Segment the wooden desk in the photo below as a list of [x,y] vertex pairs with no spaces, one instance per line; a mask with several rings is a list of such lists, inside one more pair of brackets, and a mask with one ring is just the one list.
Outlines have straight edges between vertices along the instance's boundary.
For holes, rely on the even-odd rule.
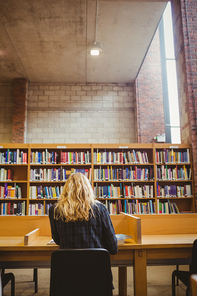
[[[56,245],[46,245],[51,239],[51,234],[49,220],[47,216],[32,217],[28,216],[20,217],[6,216],[8,217],[0,217],[0,268],[4,269],[13,268],[50,268],[51,253],[60,247]],[[133,265],[134,254],[134,250],[137,246],[137,241],[139,244],[139,239],[140,231],[136,228],[139,223],[140,219],[135,217],[133,218],[128,215],[120,215],[118,216],[113,216],[114,227],[117,233],[122,233],[130,235],[133,235],[133,239],[132,243],[120,247],[118,253],[114,256],[111,257],[111,262],[112,266],[117,266],[119,269],[119,295],[126,296],[127,294],[126,267]],[[40,236],[28,245],[24,245],[24,235],[36,228],[39,228]]]
[[141,218],[141,241],[140,250],[134,250],[134,294],[136,295],[147,296],[147,266],[156,265],[179,265],[190,264],[191,260],[193,242],[197,237],[197,214],[185,214],[175,215],[144,215],[136,216]]
[[[148,216],[151,218],[141,217],[141,243],[134,242],[120,247],[117,254],[111,256],[111,265],[119,267],[119,296],[126,296],[126,284],[125,280],[126,274],[126,267],[133,265],[134,271],[134,296],[147,296],[147,265],[166,265],[189,264],[191,257],[193,241],[197,238],[197,215],[195,215],[185,215],[170,215],[172,226],[168,228],[168,222],[162,230],[156,227],[161,223],[160,219],[165,222],[166,216],[160,215]],[[23,245],[23,238],[21,229],[19,229],[19,236],[15,236],[17,231],[11,228],[9,237],[5,235],[5,231],[0,229],[0,268],[8,268],[16,266],[18,268],[27,266],[33,268],[46,267],[50,267],[51,253],[60,246],[46,244],[51,239],[50,234],[50,227],[47,234],[48,221],[48,217],[12,217],[18,218],[18,225],[23,225],[25,220],[27,223],[29,218],[31,222],[31,227],[25,223],[25,227],[27,231],[32,231],[32,228],[38,228],[40,219],[40,236],[28,246]],[[129,218],[115,216],[111,218],[115,228],[120,230],[125,228],[128,235],[131,222]],[[172,231],[172,227],[176,227],[176,233]],[[7,224],[11,226],[9,219],[7,219]],[[6,225],[6,219],[4,219],[4,226]],[[156,234],[150,233],[154,231],[154,226]],[[18,228],[16,221],[14,226]],[[148,228],[148,222],[152,229]],[[139,223],[139,219],[134,222]],[[178,225],[182,225],[180,230]],[[0,227],[1,225],[1,216],[0,218]],[[42,235],[46,232],[46,236]],[[178,224],[177,219],[180,219]]]

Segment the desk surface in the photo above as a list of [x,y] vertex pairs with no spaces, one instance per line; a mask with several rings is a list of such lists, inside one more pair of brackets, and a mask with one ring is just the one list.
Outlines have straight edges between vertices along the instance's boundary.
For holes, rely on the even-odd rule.
[[157,248],[164,247],[166,248],[171,247],[169,248],[174,247],[178,248],[181,247],[181,248],[191,246],[196,238],[197,238],[197,234],[172,234],[168,235],[142,235],[142,241],[141,248]]
[[[142,244],[140,245],[134,242],[126,243],[120,247],[119,245],[119,250],[126,249],[138,249],[159,248],[163,247],[167,248],[171,248],[173,247],[177,248],[192,247],[193,241],[197,238],[197,234],[174,234],[172,235],[142,235]],[[20,236],[11,237],[0,237],[0,251],[7,250],[29,250],[52,249],[56,249],[59,247],[55,244],[47,245],[47,244],[52,238],[48,236],[41,236],[39,237],[29,245],[27,246],[24,245],[24,237]]]
[[[148,261],[152,260],[155,262],[161,259],[166,261],[171,260],[177,260],[178,265],[180,259],[190,259],[191,257],[193,241],[197,238],[197,234],[173,234],[169,235],[142,235],[142,244],[131,243],[127,243],[123,246],[119,246],[119,252],[115,255],[111,255],[112,266],[129,266],[133,263],[134,273],[134,296],[147,296],[147,278],[146,269]],[[39,237],[29,245],[24,245],[24,237],[20,236],[5,237],[1,236],[0,239],[0,260],[1,264],[0,268],[6,268],[6,264],[13,264],[26,263],[29,267],[33,264],[45,264],[50,261],[51,255],[53,251],[60,247],[56,245],[46,245],[52,238],[49,236],[41,236]],[[162,266],[169,263],[162,262]],[[123,283],[124,281],[124,277],[122,277]],[[120,284],[120,287],[125,285]],[[124,294],[119,295],[126,295],[126,291]]]

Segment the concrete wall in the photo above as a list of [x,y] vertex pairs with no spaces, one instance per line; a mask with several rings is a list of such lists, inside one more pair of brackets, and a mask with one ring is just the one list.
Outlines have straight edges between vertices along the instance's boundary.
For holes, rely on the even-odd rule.
[[45,84],[29,83],[27,111],[27,143],[125,143],[136,142],[134,109],[134,95],[133,84],[120,84],[116,83],[110,84]]

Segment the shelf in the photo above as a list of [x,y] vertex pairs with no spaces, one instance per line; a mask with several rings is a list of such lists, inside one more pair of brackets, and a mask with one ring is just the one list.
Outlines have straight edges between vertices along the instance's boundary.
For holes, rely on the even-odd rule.
[[98,197],[100,198],[95,198],[100,201],[111,200],[123,200],[121,201],[128,200],[136,200],[140,201],[145,200],[154,200],[154,198],[143,197],[141,198],[130,197],[118,198],[119,197],[115,198],[114,197],[112,198],[106,198]]
[[0,197],[0,202],[4,201],[2,202],[6,201],[7,202],[11,201],[11,202],[16,201],[19,202],[28,200],[26,199],[28,198],[23,198],[17,199],[19,198],[15,198],[9,199],[11,198],[1,199]]
[[9,166],[13,167],[17,166],[24,167],[22,166],[26,167],[29,165],[27,164],[4,164],[0,163],[0,168],[2,166],[6,166],[11,167]]
[[14,180],[10,181],[4,180],[6,181],[0,181],[0,185],[2,183],[26,183],[29,181],[19,180]]
[[178,183],[183,182],[192,182],[192,180],[156,180],[156,182],[165,182],[169,183],[173,182],[177,183],[176,182]]
[[193,199],[193,196],[188,196],[190,197],[158,197],[156,198],[160,200],[169,199],[173,199],[177,200],[181,199],[179,200],[188,199]]
[[45,198],[41,198],[37,199],[39,198],[35,199],[29,198],[30,203],[32,201],[52,201],[50,200],[56,201],[60,199],[58,198],[51,198],[49,199]]
[[35,166],[47,166],[45,167],[49,166],[54,167],[59,167],[63,166],[65,167],[69,166],[67,167],[74,166],[83,166],[81,167],[91,166],[91,165],[90,163],[86,164],[73,164],[75,163],[71,164],[66,164],[62,163],[54,164],[43,164],[37,163],[39,164],[32,164],[31,162],[30,166],[34,167]]
[[167,166],[165,165],[169,166],[168,165],[172,166],[181,165],[181,166],[186,165],[191,165],[191,163],[186,163],[182,162],[184,163],[156,163],[156,165],[162,165]]
[[94,183],[142,183],[140,182],[145,183],[152,183],[155,181],[153,180],[146,180],[148,181],[142,180],[123,180],[117,181],[113,180],[105,181],[107,180],[100,181],[102,180],[94,180]]
[[102,163],[103,164],[94,163],[94,166],[152,166],[155,164],[151,163],[127,163],[127,164],[125,163],[121,163],[117,164],[116,162],[116,164],[112,163],[108,163],[104,164]]
[[[61,178],[66,177],[78,169],[82,172],[86,170],[86,174],[91,180],[90,182],[93,188],[95,195],[106,196],[114,195],[120,197],[96,198],[107,205],[109,211],[120,213],[122,211],[131,214],[140,211],[148,212],[151,214],[154,212],[159,213],[160,202],[164,207],[169,203],[178,207],[179,211],[194,212],[195,208],[194,196],[174,197],[176,196],[164,197],[157,196],[157,194],[175,194],[180,195],[179,192],[183,195],[186,193],[193,194],[194,190],[193,181],[193,175],[191,145],[187,144],[154,144],[126,143],[122,144],[15,144],[5,144],[0,150],[2,156],[1,162],[7,161],[14,158],[3,157],[8,154],[8,148],[12,152],[19,148],[19,158],[22,151],[27,154],[27,163],[15,164],[0,163],[0,170],[2,167],[2,177],[11,177],[15,180],[10,181],[4,180],[0,181],[0,191],[5,189],[5,183],[9,186],[14,187],[14,183],[20,187],[22,199],[0,199],[0,203],[17,202],[15,203],[25,202],[25,212],[28,216],[30,206],[36,207],[39,202],[42,206],[42,213],[47,214],[49,209],[50,203],[57,202],[59,198],[45,198],[31,199],[30,194],[34,197],[41,193],[39,191],[41,188],[46,196],[44,187],[56,189],[60,191],[67,180],[47,181],[30,181],[36,176],[33,174],[39,174],[47,179],[50,172],[55,171],[61,171],[61,174],[56,176]],[[155,178],[165,176],[180,177],[189,176],[191,179],[164,180]],[[50,162],[55,161],[58,163],[30,163],[30,161],[38,161],[38,159],[50,159]],[[62,162],[85,160],[89,163],[60,163]],[[176,160],[186,160],[188,162],[163,162],[166,160]],[[8,168],[14,175],[4,175],[4,170],[8,172]],[[103,176],[109,178],[118,178],[110,180],[102,180]],[[105,161],[105,163],[97,163],[96,160]],[[126,179],[126,177],[137,178],[132,180]],[[94,177],[101,178],[101,180],[93,180]],[[113,161],[117,163],[106,163],[107,161]],[[4,196],[4,192],[1,191],[0,196]],[[136,196],[146,196],[150,197],[133,197]],[[165,170],[166,174],[161,174]],[[109,194],[108,189],[112,194]],[[33,188],[31,192],[30,187]]]

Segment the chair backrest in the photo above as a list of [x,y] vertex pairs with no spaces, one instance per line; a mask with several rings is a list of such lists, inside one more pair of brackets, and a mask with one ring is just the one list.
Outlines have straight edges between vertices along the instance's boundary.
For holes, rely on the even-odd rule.
[[197,239],[193,242],[192,257],[191,270],[191,274],[197,274]]
[[191,296],[196,296],[197,294],[197,274],[193,274],[192,276],[191,274],[190,280],[191,294]]
[[1,271],[0,269],[0,296],[2,296],[3,292],[2,284]]
[[51,258],[51,267],[50,290],[50,296],[77,296],[81,295],[90,296],[112,296],[112,276],[111,271],[110,256],[107,250],[99,248],[95,249],[59,249],[53,252]]

